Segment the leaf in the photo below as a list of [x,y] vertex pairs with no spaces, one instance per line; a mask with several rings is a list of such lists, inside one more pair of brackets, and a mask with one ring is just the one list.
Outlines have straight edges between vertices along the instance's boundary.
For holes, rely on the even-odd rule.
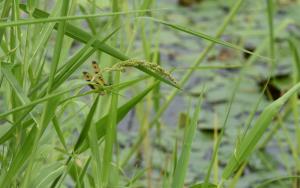
[[65,169],[65,166],[64,166],[60,164],[50,164],[52,165],[47,165],[47,166],[41,169],[40,168],[38,172],[33,179],[33,181],[31,187],[49,187],[54,179]]
[[20,149],[16,154],[13,159],[9,169],[4,176],[1,177],[0,182],[1,187],[9,187],[10,183],[16,178],[23,165],[27,159],[30,155],[33,149],[33,145],[38,132],[36,127],[33,127],[31,131],[27,137],[24,143],[20,148]]
[[[133,107],[143,99],[158,83],[158,81],[157,81],[152,85],[150,86],[126,103],[117,109],[117,123],[119,123]],[[106,133],[107,126],[106,128],[106,126],[108,121],[109,115],[110,114],[106,114],[106,115],[97,121],[96,121],[95,125],[97,130],[97,135],[99,141]],[[81,147],[77,150],[77,154],[79,154],[83,152],[89,148],[88,142],[86,141],[84,141],[81,145]],[[66,163],[66,165],[69,165],[74,164],[75,166],[75,168],[80,168],[77,164],[73,163],[69,163],[71,162],[71,157],[69,157]],[[59,180],[62,176],[62,173],[53,183],[52,185],[56,185],[59,181]],[[71,173],[72,178],[75,179],[77,179],[76,178],[74,173]]]
[[[78,88],[79,87],[74,87],[74,88],[55,93],[53,93],[44,97],[31,102],[27,104],[13,109],[4,113],[0,114],[0,119],[2,119],[6,116],[12,113],[17,112],[23,110],[27,110],[24,116],[28,116],[26,115],[37,105],[43,102],[45,102],[49,100],[59,96],[70,91]],[[148,78],[150,77],[148,76],[144,76],[146,77],[143,77],[132,80],[115,85],[110,86],[106,86],[108,91],[113,91],[114,93],[114,89],[122,90]],[[19,125],[22,119],[21,117],[7,132],[0,137],[0,144],[2,144],[13,136],[13,134],[16,129],[17,125]],[[68,99],[64,99],[59,103],[63,103],[68,100],[83,96],[87,94],[89,94],[92,92],[86,92],[88,93],[80,94],[67,98]],[[29,127],[34,122],[32,119],[24,122],[22,126],[25,128]]]
[[217,188],[217,185],[210,183],[200,183],[198,184],[196,184],[189,187],[191,188]]
[[[51,62],[49,77],[47,88],[47,93],[49,93],[53,91],[53,85],[55,82],[55,74],[60,61],[61,61],[61,56],[65,34],[66,21],[63,21],[57,24],[57,31],[54,48],[53,55]],[[66,16],[68,13],[69,6],[69,2],[67,1],[63,1],[62,4],[62,9],[61,7],[60,13],[62,16]]]
[[[109,183],[109,178],[111,175],[113,166],[111,166],[112,161],[114,152],[113,150],[115,143],[117,129],[116,128],[118,123],[117,121],[118,111],[117,106],[118,108],[118,91],[117,89],[116,93],[112,93],[111,98],[109,110],[109,114],[107,123],[106,128],[105,140],[104,151],[102,166],[102,176],[101,180],[104,187],[107,187]],[[118,84],[120,80],[120,74],[121,73],[117,72],[114,77],[114,81]]]
[[295,94],[300,88],[300,83],[299,83],[295,85],[287,92],[281,97],[266,107],[260,115],[259,117],[252,128],[248,131],[247,135],[242,138],[240,142],[239,147],[235,148],[234,154],[231,157],[223,172],[222,178],[224,179],[228,179],[231,175],[238,167],[243,162],[251,155],[255,147],[270,124],[272,120],[278,113],[281,107],[287,102],[289,98]]
[[[84,43],[88,43],[92,37],[90,34],[81,29],[80,28],[68,23],[66,23],[65,32],[65,34],[72,38],[76,40]],[[114,48],[98,40],[97,40],[91,45],[98,50],[102,51],[114,57],[123,61],[129,60],[130,58],[125,54]],[[178,89],[180,89],[180,87],[171,81],[165,78],[159,74],[143,67],[138,67],[136,68],[163,82]],[[49,13],[43,11],[39,9],[34,9],[32,15],[37,18],[44,18],[49,17]],[[20,4],[20,8],[26,12],[27,7],[23,4]],[[57,29],[57,25],[56,24],[55,29]]]
[[197,105],[191,122],[187,127],[186,125],[186,134],[184,138],[182,149],[179,159],[177,162],[173,178],[172,187],[175,188],[181,188],[184,186],[184,182],[186,174],[188,167],[190,156],[192,143],[195,135],[198,123],[198,117],[200,113],[201,106],[203,94],[202,94],[199,101],[197,101]]
[[175,29],[192,35],[197,37],[202,38],[211,42],[213,42],[230,48],[244,52],[248,54],[262,58],[262,59],[271,60],[270,58],[263,56],[260,55],[245,49],[228,42],[224,41],[221,40],[215,37],[210,36],[200,32],[192,30],[186,27],[175,24],[170,23],[165,21],[153,18],[146,17],[146,19],[148,19],[165,25],[171,27]]
[[[121,121],[131,109],[145,97],[158,83],[159,82],[155,82],[154,84],[145,89],[145,90],[134,97],[129,101],[120,107],[118,108],[117,113],[118,114],[117,119],[117,123]],[[109,114],[106,114],[105,116],[98,120],[95,124],[96,124],[98,140],[102,138],[106,133],[106,127],[108,120]],[[87,143],[85,142],[86,143],[82,145],[81,149],[79,149],[78,153],[81,153],[87,149],[88,149]]]
[[297,42],[293,37],[289,38],[288,43],[289,41],[289,46],[292,52],[294,60],[294,70],[293,68],[294,78],[297,83],[298,82],[300,81],[300,56],[298,51]]
[[92,107],[89,112],[85,122],[82,130],[76,143],[74,147],[74,151],[75,153],[82,144],[86,138],[88,134],[90,127],[92,124],[92,120],[98,104],[99,96],[101,95],[97,95],[97,96],[94,102]]
[[[162,9],[150,9],[148,10],[135,10],[119,12],[108,13],[104,13],[87,15],[83,15],[67,16],[66,15],[58,17],[43,18],[35,19],[27,19],[12,21],[8,22],[0,23],[0,29],[8,27],[20,26],[25,25],[37,24],[46,23],[59,22],[75,20],[92,18],[103,17],[121,15],[131,14],[147,12],[151,11],[155,11],[164,10]],[[20,8],[24,11],[28,13],[27,6],[24,4],[19,4]],[[62,9],[65,10],[65,8]]]
[[[20,101],[25,105],[30,104],[31,102],[29,98],[25,95],[23,94],[25,93],[22,88],[18,81],[17,80],[15,76],[11,71],[10,66],[8,63],[3,63],[2,61],[1,66],[1,71],[6,79],[17,95]],[[33,114],[30,113],[30,115],[32,118],[36,123],[38,122],[36,118]]]
[[[217,30],[215,37],[218,38],[223,34],[226,28],[237,13],[237,12],[244,1],[245,0],[237,0],[232,7],[230,12],[223,22]],[[178,94],[179,90],[175,89],[173,89],[168,96],[166,101],[161,105],[159,110],[158,110],[150,123],[150,128],[152,128],[157,123],[159,119],[171,103],[177,94]],[[211,42],[200,54],[193,64],[192,67],[198,67],[206,58],[209,53],[213,48],[215,44],[214,42]],[[146,136],[146,134],[141,134],[137,139],[137,140],[132,148],[128,153],[124,160],[123,159],[122,165],[126,163],[133,155],[139,147],[142,142],[143,144],[143,140]],[[181,86],[182,86],[187,83],[194,71],[193,69],[186,71],[179,82]]]
[[217,188],[217,185],[210,183],[200,183],[198,184],[196,184],[189,187],[191,188]]
[[[49,94],[51,95],[46,95],[45,97],[41,98],[38,99],[30,102],[26,104],[15,108],[8,111],[4,113],[0,114],[0,119],[4,118],[6,116],[11,114],[12,113],[18,112],[25,109],[29,108],[34,107],[39,104],[41,103],[57,97],[64,94],[76,89],[80,88],[78,86],[73,88],[65,90],[55,93]],[[79,86],[82,87],[82,85]]]

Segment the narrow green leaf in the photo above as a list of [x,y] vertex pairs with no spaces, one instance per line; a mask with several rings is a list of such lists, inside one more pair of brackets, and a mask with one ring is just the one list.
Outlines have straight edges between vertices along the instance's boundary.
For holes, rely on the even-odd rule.
[[[270,40],[269,38],[270,48],[270,58],[273,59],[275,58],[275,46],[274,35],[273,18],[273,5],[274,1],[272,0],[267,0],[267,6],[268,20],[269,30],[269,34]],[[276,65],[271,65],[274,66]]]
[[257,188],[259,188],[272,187],[267,185],[280,181],[285,180],[296,179],[300,179],[300,176],[280,176],[282,177],[277,177],[269,179],[260,184],[254,187]]
[[8,140],[13,136],[14,136],[14,134],[17,128],[21,123],[24,128],[28,128],[29,126],[34,124],[34,120],[32,119],[29,120],[24,122],[25,123],[22,123],[22,119],[26,117],[25,116],[27,116],[27,114],[23,116],[25,117],[22,117],[18,120],[13,125],[0,139],[0,144],[2,144]]
[[20,149],[16,154],[13,159],[9,169],[4,176],[0,179],[0,183],[1,187],[11,187],[9,183],[13,182],[22,168],[23,165],[27,159],[30,155],[33,149],[33,145],[36,137],[37,135],[37,129],[38,128],[34,127],[33,128],[27,137],[27,138],[24,143],[20,148]]
[[[143,99],[158,83],[159,82],[155,82],[154,84],[145,89],[145,90],[134,97],[129,101],[117,109],[117,123],[119,123],[133,107]],[[96,121],[95,125],[97,130],[97,134],[98,140],[99,140],[104,137],[105,133],[106,135],[107,126],[106,126],[108,122],[109,114],[106,114],[106,115],[97,121]],[[76,153],[80,154],[89,148],[88,141],[87,143],[86,141],[82,143],[80,148],[78,149]],[[62,174],[53,182],[52,186],[54,186],[55,187],[59,181],[63,176],[63,174]],[[68,165],[69,167],[72,157],[69,157],[66,163],[66,165]],[[73,179],[77,178],[73,172],[72,174]]]
[[[239,0],[237,1],[236,1],[230,12],[223,22],[221,26],[218,29],[215,38],[220,38],[222,34],[225,30],[226,28],[237,13],[239,9],[244,1],[245,0]],[[154,126],[165,111],[171,103],[177,94],[178,94],[179,90],[175,89],[173,89],[167,97],[167,99],[165,103],[163,103],[158,111],[152,119],[150,123],[150,128]],[[197,67],[204,61],[206,57],[213,48],[215,44],[214,42],[211,42],[201,53],[198,58],[197,58],[193,64],[193,67]],[[131,147],[131,150],[125,158],[124,162],[122,163],[125,164],[127,160],[128,161],[139,147],[146,135],[145,134],[141,134],[137,139],[133,147]],[[189,79],[195,70],[191,69],[190,69],[183,75],[179,85],[182,87]]]
[[[1,18],[7,18],[9,14],[11,7],[11,0],[5,0],[4,4],[3,5],[1,16]],[[5,31],[5,28],[1,28],[0,31],[0,44],[2,41],[3,35]]]
[[[64,32],[65,34],[66,25],[66,21],[61,21],[63,22],[58,23],[58,27],[57,31],[56,40],[54,48],[50,71],[49,75],[49,79],[47,87],[47,93],[48,93],[52,92],[54,83],[55,75],[58,66],[61,60],[60,56],[62,51],[64,36],[65,38]],[[67,1],[62,1],[61,14],[61,16],[66,16],[68,13],[69,6],[69,2]]]
[[[118,114],[117,118],[117,122],[120,122],[132,108],[144,98],[158,83],[159,82],[156,82],[134,97],[129,101],[123,105],[118,108],[117,113]],[[96,122],[98,140],[100,139],[106,134],[108,119],[109,114],[106,114],[106,115],[97,121]],[[83,146],[79,149],[78,153],[82,153],[84,151],[88,148],[87,143],[86,143],[82,145]]]
[[18,112],[25,109],[29,108],[34,107],[39,104],[43,102],[47,101],[62,95],[68,93],[73,90],[78,89],[78,88],[84,86],[82,85],[69,89],[65,90],[55,93],[49,94],[51,95],[46,95],[45,97],[37,99],[37,100],[29,102],[26,104],[15,108],[7,111],[4,113],[0,114],[0,119],[4,118],[4,117],[13,113]]
[[52,120],[53,125],[60,141],[63,146],[66,152],[67,151],[68,151],[67,145],[65,139],[63,135],[63,132],[62,132],[60,124],[56,116],[54,116]]
[[300,83],[299,83],[295,85],[287,92],[281,97],[266,107],[260,115],[258,119],[256,121],[253,127],[248,132],[245,137],[242,138],[240,144],[235,149],[234,153],[230,159],[223,172],[222,178],[224,179],[228,179],[231,175],[237,168],[237,167],[245,161],[252,153],[255,147],[270,124],[272,120],[277,114],[282,106],[287,102],[289,98],[297,92],[300,88]]
[[[117,93],[113,93],[111,98],[111,102],[109,112],[107,126],[106,124],[107,129],[105,139],[105,143],[103,161],[102,178],[103,186],[106,187],[109,185],[109,178],[111,174],[112,168],[111,163],[113,156],[113,151],[116,135],[116,129],[118,112],[117,108],[118,104],[118,97]],[[120,78],[120,72],[115,73],[115,80],[114,80],[118,85]],[[115,91],[118,92],[118,91],[119,90]]]
[[[30,99],[26,96],[24,91],[23,90],[21,86],[14,75],[11,71],[11,68],[9,64],[1,62],[1,71],[2,73],[5,77],[8,82],[9,82],[11,87],[13,88],[19,99],[24,105],[30,104],[31,103]],[[38,124],[38,122],[34,114],[29,113],[33,120]]]
[[224,41],[221,40],[215,37],[210,36],[200,32],[189,29],[189,28],[174,24],[161,20],[150,17],[147,17],[145,18],[162,24],[163,24],[173,28],[177,30],[182,31],[184,32],[200,38],[202,38],[211,42],[212,42],[231,48],[237,50],[259,57],[263,59],[270,60],[270,58],[266,57],[242,48],[231,43]]
[[289,40],[288,40],[290,48],[293,54],[294,62],[294,78],[296,82],[299,82],[300,80],[300,57],[298,49],[296,43],[297,45],[297,41],[293,38],[289,38]]
[[[88,43],[92,37],[91,35],[78,27],[75,26],[71,24],[66,23],[65,34],[72,38],[76,40],[84,43]],[[125,54],[114,48],[98,40],[97,40],[91,45],[98,50],[102,51],[114,57],[123,61],[129,60],[130,58]],[[179,86],[157,73],[140,66],[136,68],[148,74],[165,83],[178,89],[180,88]],[[43,11],[39,9],[35,9],[33,13],[33,16],[37,18],[42,18],[49,17],[49,13]],[[20,5],[20,8],[26,11],[26,6],[24,5]],[[57,29],[57,26],[55,26],[55,29]]]
[[74,152],[76,153],[79,148],[83,143],[87,137],[89,130],[92,124],[92,122],[94,115],[95,112],[98,104],[99,96],[101,95],[97,95],[97,96],[94,102],[92,107],[89,112],[87,118],[85,122],[82,130],[76,143],[74,147]]
[[196,184],[189,187],[192,188],[217,188],[217,185],[209,183],[208,184],[206,183],[198,183],[200,184]]
[[202,90],[202,94],[199,101],[197,103],[194,113],[191,123],[186,126],[186,133],[183,141],[182,150],[178,161],[176,167],[175,172],[173,178],[172,187],[175,188],[180,188],[184,187],[184,182],[189,163],[192,143],[196,132],[198,123],[198,119],[200,112],[202,100],[203,92],[205,90]]
[[42,188],[43,187],[49,187],[54,179],[65,169],[65,166],[64,166],[60,164],[52,164],[54,165],[50,165],[45,168],[41,169],[39,169],[39,172],[36,177],[33,178],[33,182],[31,183],[30,187]]
[[[55,93],[53,93],[44,97],[31,102],[30,103],[13,109],[4,113],[0,114],[0,119],[2,119],[6,116],[12,113],[27,109],[25,116],[37,105],[41,103],[49,100],[69,92],[78,88],[78,87],[82,87],[80,84],[80,86],[70,89]],[[108,91],[113,91],[114,93],[114,89],[122,90],[145,79],[149,78],[149,76],[145,76],[145,77],[138,78],[133,80],[115,85],[110,86],[106,86]],[[20,124],[20,123],[23,118],[19,118],[21,119],[15,123],[0,139],[0,144],[2,144],[6,141],[13,136],[14,131],[16,130],[16,126]],[[92,91],[86,93],[77,95],[61,100],[60,104],[75,98],[83,96],[89,94],[93,93]],[[25,128],[29,127],[33,122],[32,118],[31,120],[27,120],[22,126]]]
[[[83,180],[86,175],[89,175],[87,173],[88,167],[90,163],[91,159],[91,156],[86,162],[82,170],[81,169],[81,173],[79,177],[79,181],[80,183],[85,182]],[[91,127],[91,132],[93,128],[94,127]]]
[[29,103],[30,101],[24,93],[25,93],[22,88],[15,76],[12,72],[12,67],[10,63],[7,63],[1,62],[1,71],[4,76],[9,83],[10,85],[16,93],[20,101],[24,104]]
[[[0,23],[0,28],[1,28],[26,25],[35,24],[56,22],[67,21],[83,19],[92,18],[103,17],[121,15],[131,14],[142,13],[152,11],[157,11],[166,10],[164,9],[151,9],[147,10],[136,10],[120,12],[107,13],[95,14],[88,15],[72,16],[65,16],[45,18],[33,19],[21,20],[8,22],[4,23]],[[28,12],[26,9],[26,5],[24,4],[20,4],[20,8],[28,13]]]
[[[101,178],[101,169],[102,159],[100,154],[101,154],[98,141],[96,128],[95,126],[91,126],[90,129],[88,139],[91,152],[90,160],[86,161],[88,162],[91,161],[92,165],[94,181],[96,185],[95,187],[101,187],[102,183]],[[80,175],[79,178],[79,183],[83,182],[83,177],[88,173],[87,171],[87,167],[85,166],[82,170]]]
[[116,84],[109,86],[104,87],[109,91],[111,90],[113,91],[118,90],[122,90],[131,86],[132,86],[137,83],[141,81],[145,80],[149,78],[149,76],[142,76],[144,77],[140,77],[126,82],[118,83],[120,84]]

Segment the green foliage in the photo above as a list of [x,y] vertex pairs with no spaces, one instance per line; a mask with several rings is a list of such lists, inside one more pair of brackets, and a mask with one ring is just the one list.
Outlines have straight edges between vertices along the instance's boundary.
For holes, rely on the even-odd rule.
[[[56,187],[95,187],[99,188],[118,187],[188,187],[195,188],[250,187],[299,187],[300,160],[299,94],[300,82],[299,29],[299,1],[221,1],[197,0],[160,1],[156,0],[114,1],[78,0],[71,1],[1,0],[0,5],[0,99],[0,187]],[[88,77],[86,70],[94,70]],[[189,111],[195,105],[192,116]]]

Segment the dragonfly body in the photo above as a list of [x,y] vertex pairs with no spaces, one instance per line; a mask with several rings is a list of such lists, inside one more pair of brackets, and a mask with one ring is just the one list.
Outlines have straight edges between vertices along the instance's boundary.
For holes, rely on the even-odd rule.
[[83,72],[84,78],[89,83],[88,85],[92,88],[90,89],[97,90],[103,90],[103,87],[107,85],[104,79],[99,66],[98,65],[94,60],[92,63],[92,66],[94,74],[90,74],[89,72]]

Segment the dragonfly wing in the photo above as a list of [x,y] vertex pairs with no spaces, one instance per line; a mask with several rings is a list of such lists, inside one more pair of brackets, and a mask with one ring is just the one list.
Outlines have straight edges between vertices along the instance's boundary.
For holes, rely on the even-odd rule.
[[[93,78],[90,73],[86,72],[83,72],[84,78],[87,82],[91,82]],[[89,85],[92,89],[96,89],[94,85],[93,84],[89,84]]]
[[105,81],[101,72],[100,68],[96,62],[94,61],[93,60],[92,65],[93,69],[95,74],[94,79],[96,83],[102,86],[106,85]]

